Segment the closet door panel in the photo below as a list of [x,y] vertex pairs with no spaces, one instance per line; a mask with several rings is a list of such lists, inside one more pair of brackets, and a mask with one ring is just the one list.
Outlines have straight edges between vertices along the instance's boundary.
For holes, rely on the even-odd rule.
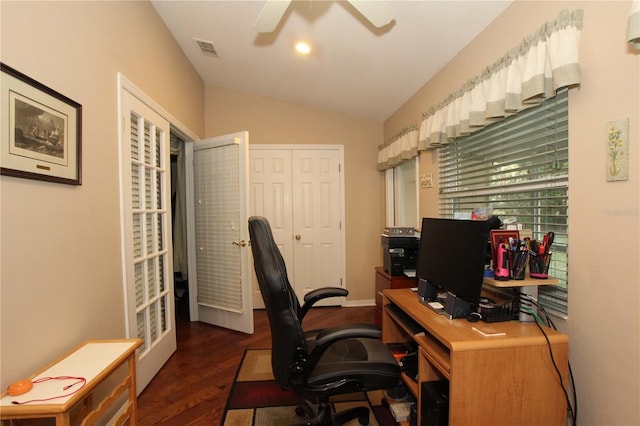
[[[293,265],[293,242],[291,192],[291,149],[250,149],[250,215],[264,216],[269,220],[275,240],[282,254],[287,266]],[[254,294],[253,300],[255,308],[265,308],[254,271],[252,272],[252,286]]]
[[[290,281],[300,301],[312,289],[329,286],[344,287],[344,232],[342,228],[343,208],[343,186],[341,178],[342,150],[335,147],[314,147],[301,145],[277,147],[256,145],[250,148],[250,214],[264,216],[270,221],[275,240],[283,255]],[[253,279],[254,307],[260,308],[264,307],[255,275]],[[324,304],[342,304],[342,298],[327,299]]]
[[[296,291],[299,297],[315,289],[328,286],[342,287],[342,272],[341,265],[343,261],[341,218],[341,200],[340,180],[341,166],[337,150],[310,150],[297,150],[292,153],[293,215],[294,243],[294,279]],[[326,300],[331,304],[336,304],[335,300]]]

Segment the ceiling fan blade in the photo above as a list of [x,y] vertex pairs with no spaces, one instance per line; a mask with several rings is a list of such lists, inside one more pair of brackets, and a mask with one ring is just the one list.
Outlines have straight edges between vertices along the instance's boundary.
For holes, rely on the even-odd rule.
[[350,4],[372,23],[375,27],[379,28],[391,22],[394,18],[394,10],[388,5],[386,1],[356,0],[348,0]]
[[276,28],[289,5],[292,0],[267,0],[263,8],[254,25],[254,29],[261,33],[273,32]]

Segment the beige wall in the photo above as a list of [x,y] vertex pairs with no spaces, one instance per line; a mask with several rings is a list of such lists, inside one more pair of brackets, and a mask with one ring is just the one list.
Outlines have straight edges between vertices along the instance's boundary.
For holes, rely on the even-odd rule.
[[336,144],[344,146],[345,167],[346,231],[346,284],[350,293],[346,302],[357,303],[364,300],[372,302],[374,298],[374,267],[380,265],[382,261],[380,234],[384,226],[384,187],[383,175],[376,170],[377,153],[376,146],[382,143],[382,123],[357,118],[240,92],[207,86],[205,98],[205,135],[209,137],[245,130],[249,131],[250,144]]
[[83,106],[82,185],[78,187],[2,176],[0,180],[1,271],[0,280],[1,390],[13,381],[23,378],[52,359],[87,339],[124,337],[125,332],[120,240],[117,113],[117,73],[121,72],[193,132],[203,134],[203,84],[150,4],[146,2],[3,2],[1,6],[1,61],[78,102]]
[[[248,129],[252,143],[324,143],[345,145],[347,233],[347,282],[354,301],[373,298],[373,267],[381,262],[379,234],[384,224],[383,176],[375,170],[375,146],[382,141],[382,124],[211,87],[205,88],[150,5],[145,2],[1,2],[1,60],[83,104],[83,185],[78,187],[0,176],[1,269],[0,274],[0,388],[21,377],[84,339],[124,336],[124,309],[120,259],[116,89],[116,74],[119,70],[193,132],[206,137]],[[640,425],[640,337],[638,268],[640,257],[639,197],[638,172],[640,55],[629,52],[623,38],[630,2],[516,2],[470,45],[383,125],[387,139],[408,124],[418,124],[421,113],[501,56],[547,20],[555,19],[562,8],[585,8],[581,47],[583,86],[570,94],[570,319],[559,324],[570,336],[571,358],[580,397],[580,424],[590,425]],[[630,116],[631,141],[630,178],[627,182],[605,183],[604,174],[606,121]],[[420,192],[422,215],[435,213],[436,190]],[[421,166],[424,171],[436,164],[428,154],[421,155]]]
[[[389,137],[408,124],[419,124],[421,113],[461,86],[468,78],[480,74],[483,67],[492,63],[547,21],[556,19],[562,9],[584,9],[584,23],[580,45],[580,60],[583,78],[581,88],[570,91],[569,110],[569,156],[570,160],[569,227],[569,320],[555,322],[570,336],[570,359],[575,376],[579,401],[579,423],[583,425],[640,425],[640,351],[639,220],[639,197],[640,89],[640,53],[631,51],[625,41],[626,21],[632,2],[534,2],[516,1],[480,35],[385,123],[385,136]],[[611,183],[605,181],[606,142],[607,121],[624,117],[630,118],[630,175],[628,181]],[[437,189],[425,189],[420,191],[422,215],[437,215]],[[427,153],[421,156],[421,170],[436,173],[434,157]]]

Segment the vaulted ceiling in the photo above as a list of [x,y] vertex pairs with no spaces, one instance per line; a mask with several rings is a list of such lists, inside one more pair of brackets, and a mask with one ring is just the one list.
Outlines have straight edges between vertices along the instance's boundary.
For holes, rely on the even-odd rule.
[[[443,1],[387,1],[396,18],[388,24],[377,29],[348,2],[318,0],[292,1],[274,32],[258,33],[253,26],[266,1],[188,1],[152,0],[153,5],[206,85],[223,87],[378,121],[385,120],[414,94],[510,4],[511,0]],[[292,47],[300,39],[311,44],[311,53],[304,57],[296,53]],[[194,39],[210,42],[217,55],[203,52]]]

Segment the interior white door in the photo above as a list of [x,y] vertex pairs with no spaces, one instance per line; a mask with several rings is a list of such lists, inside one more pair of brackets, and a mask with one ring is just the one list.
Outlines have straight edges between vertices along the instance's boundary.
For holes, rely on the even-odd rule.
[[192,173],[187,172],[187,188],[193,188],[192,195],[187,201],[187,215],[192,217],[188,229],[190,245],[189,256],[190,261],[189,274],[189,284],[190,294],[197,295],[190,310],[192,319],[247,333],[254,333],[250,271],[248,224],[248,150],[249,136],[246,131],[196,142],[192,144]]
[[[252,215],[260,215],[269,219],[276,242],[283,255],[291,283],[299,299],[314,288],[329,286],[345,287],[344,244],[344,231],[341,225],[344,217],[343,202],[343,185],[341,166],[343,158],[342,146],[328,145],[255,145],[250,147],[250,211]],[[255,275],[253,274],[254,308],[264,307]],[[324,304],[342,304],[342,297],[325,300]]]
[[122,130],[120,134],[121,166],[121,205],[123,257],[127,331],[127,338],[141,338],[144,342],[138,350],[137,379],[137,390],[139,394],[176,349],[171,231],[170,161],[169,146],[170,123],[144,103],[125,90],[121,88],[120,104]]
[[[325,149],[327,150],[293,150],[292,155],[292,189],[294,248],[294,278],[296,293],[301,297],[312,290],[323,287],[344,287],[343,278],[345,270],[340,266],[344,264],[342,219],[343,213],[341,183],[342,164],[341,157],[342,151]],[[330,304],[343,303],[332,298],[318,304]]]
[[[275,241],[285,261],[285,265],[293,265],[293,230],[291,196],[291,149],[266,149],[262,146],[251,146],[250,151],[250,209],[251,215],[257,215],[267,217],[270,223]],[[264,308],[264,304],[254,270],[252,274],[252,283],[254,303],[254,308]]]

